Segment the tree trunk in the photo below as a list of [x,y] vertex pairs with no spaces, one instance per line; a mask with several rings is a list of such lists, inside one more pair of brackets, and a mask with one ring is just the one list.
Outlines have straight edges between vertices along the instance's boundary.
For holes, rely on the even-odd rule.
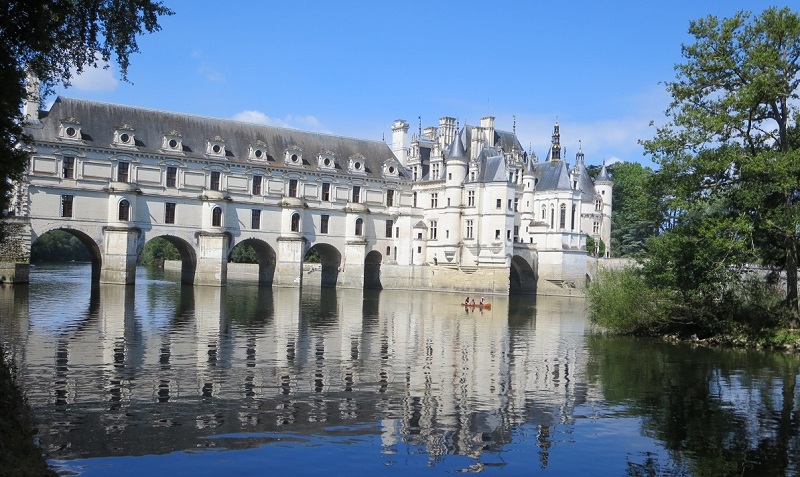
[[790,326],[795,329],[800,328],[800,310],[798,310],[798,267],[797,246],[794,236],[790,235],[786,237],[786,265],[787,287],[787,306],[791,317]]

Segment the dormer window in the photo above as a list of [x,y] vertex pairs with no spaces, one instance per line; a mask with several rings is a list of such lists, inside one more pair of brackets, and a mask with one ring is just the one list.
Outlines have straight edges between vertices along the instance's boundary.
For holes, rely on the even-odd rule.
[[365,160],[364,156],[358,154],[351,157],[349,161],[349,172],[361,174],[365,174]]
[[392,163],[386,164],[386,162],[383,166],[383,175],[387,177],[398,177],[399,175],[399,169],[397,165],[397,164]]
[[248,159],[256,161],[267,161],[268,157],[267,151],[266,147],[268,146],[262,141],[258,140],[256,142],[250,145],[249,150]]
[[336,168],[335,158],[334,154],[330,151],[325,151],[318,155],[318,168],[332,170]]
[[176,153],[183,153],[182,135],[178,131],[174,130],[169,133],[164,135],[162,143],[162,149],[167,152]]
[[285,164],[291,166],[303,166],[302,150],[297,147],[293,147],[285,150]]
[[74,117],[70,117],[61,120],[60,137],[63,139],[80,141],[82,139],[81,130],[81,126],[78,120]]
[[127,124],[122,124],[115,129],[114,136],[114,146],[131,147],[135,147],[135,137],[134,135],[135,131],[133,127]]
[[215,136],[207,141],[206,150],[206,154],[210,156],[214,156],[220,158],[224,158],[226,155],[225,140],[219,136]]

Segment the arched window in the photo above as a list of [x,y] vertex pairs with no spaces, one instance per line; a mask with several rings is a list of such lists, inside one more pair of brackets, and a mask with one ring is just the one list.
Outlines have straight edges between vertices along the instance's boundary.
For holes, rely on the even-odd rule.
[[130,221],[130,204],[128,200],[123,199],[119,202],[118,219],[121,221]]
[[291,231],[294,232],[299,232],[300,222],[300,214],[298,213],[294,213],[291,218]]
[[363,232],[363,219],[359,218],[356,220],[355,227],[355,235],[358,236],[362,236]]
[[550,228],[555,228],[555,209],[553,205],[551,205],[550,208]]
[[577,208],[575,204],[572,205],[571,216],[571,230],[575,231],[575,220],[576,216]]
[[541,207],[541,220],[544,221],[546,220],[546,207],[547,206],[543,205]]
[[564,229],[566,226],[566,204],[561,204],[560,208],[559,227],[560,229]]
[[212,212],[212,226],[216,227],[220,227],[222,222],[222,209],[219,207],[215,207]]

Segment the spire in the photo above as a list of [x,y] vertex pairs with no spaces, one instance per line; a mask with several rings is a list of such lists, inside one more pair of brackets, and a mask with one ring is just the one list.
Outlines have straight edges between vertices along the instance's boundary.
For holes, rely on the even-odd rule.
[[604,181],[605,182],[610,182],[610,179],[607,172],[605,161],[604,162],[598,175],[595,181],[596,182]]
[[453,141],[450,145],[447,152],[447,158],[466,158],[466,152],[465,148],[461,139],[461,134],[459,131],[456,135]]
[[583,164],[584,162],[584,154],[582,151],[582,144],[580,140],[579,141],[579,150],[577,154],[576,155],[576,166],[578,163]]
[[560,134],[558,121],[557,120],[554,126],[554,130],[552,136],[552,141],[550,159],[552,161],[557,161],[561,159],[561,155]]

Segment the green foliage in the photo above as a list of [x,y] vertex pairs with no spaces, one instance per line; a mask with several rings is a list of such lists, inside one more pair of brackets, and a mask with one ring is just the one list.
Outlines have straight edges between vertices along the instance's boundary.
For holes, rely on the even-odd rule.
[[181,260],[182,258],[176,247],[166,239],[162,237],[156,237],[146,243],[139,257],[138,261],[140,265],[162,267],[165,260]]
[[666,293],[657,288],[649,286],[645,281],[639,269],[631,267],[618,270],[599,270],[597,279],[589,285],[587,290],[588,308],[588,315],[591,321],[616,333],[629,334],[658,334],[666,328],[671,318],[671,301]]
[[[7,0],[0,7],[0,159],[0,210],[7,208],[11,186],[10,180],[18,180],[26,166],[28,154],[26,150],[15,145],[26,142],[22,127],[24,120],[21,109],[23,101],[27,96],[25,81],[28,71],[40,80],[44,96],[50,93],[58,82],[68,85],[72,74],[80,73],[87,67],[108,63],[113,59],[117,62],[123,80],[127,80],[130,54],[138,52],[137,35],[159,31],[158,16],[174,14],[159,1],[140,0]],[[32,93],[37,97],[40,91]]]
[[235,246],[231,252],[230,257],[230,261],[237,263],[258,263],[258,258],[256,253],[252,246],[246,243],[240,243]]
[[711,16],[692,22],[689,30],[696,42],[683,46],[684,63],[676,65],[677,80],[665,83],[673,99],[667,112],[671,122],[657,129],[655,138],[641,142],[661,169],[649,180],[650,189],[657,195],[660,221],[666,231],[648,242],[644,274],[649,283],[674,291],[687,315],[695,315],[695,325],[716,327],[725,316],[739,311],[729,305],[745,306],[733,293],[746,282],[738,272],[745,264],[762,264],[786,271],[785,306],[793,316],[792,326],[798,327],[798,225],[800,221],[800,162],[797,100],[800,87],[800,17],[788,9],[769,8],[755,18],[745,11],[725,20]]
[[39,237],[31,246],[31,263],[75,261],[88,262],[92,259],[89,251],[79,239],[73,235],[63,230],[52,230]]
[[304,263],[319,263],[321,262],[319,254],[317,249],[313,247],[306,253],[306,254],[304,258]]
[[606,245],[604,241],[600,240],[598,244],[592,236],[586,235],[586,250],[588,255],[593,256],[601,257],[605,256]]
[[612,196],[614,208],[611,219],[611,242],[614,255],[622,257],[635,257],[640,256],[644,253],[647,240],[660,232],[661,224],[661,216],[659,212],[659,199],[652,189],[651,179],[654,174],[653,170],[638,163],[619,162],[607,168],[614,185]]

